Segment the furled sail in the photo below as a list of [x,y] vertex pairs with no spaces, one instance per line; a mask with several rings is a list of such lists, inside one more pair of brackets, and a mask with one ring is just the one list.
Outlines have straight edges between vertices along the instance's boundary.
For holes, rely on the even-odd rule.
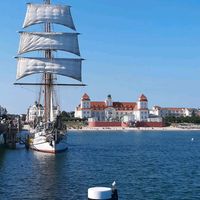
[[27,7],[27,10],[25,20],[23,26],[23,28],[27,27],[31,25],[42,23],[54,23],[63,25],[75,30],[75,28],[71,14],[69,6],[54,5],[42,4],[31,4],[29,3]]
[[54,58],[50,59],[44,58],[27,58],[18,57],[17,72],[17,77],[15,78],[19,79],[25,77],[25,76],[37,73],[44,73],[44,72],[48,73],[52,73],[69,77],[81,81],[81,68],[82,60],[84,59],[74,59],[66,58],[68,59],[62,58]]
[[78,33],[58,33],[50,32],[52,33],[43,32],[45,33],[39,32],[19,32],[21,33],[20,42],[18,53],[18,54],[22,54],[27,52],[39,50],[60,50],[69,52],[77,55],[80,56],[80,54],[78,42],[78,36],[77,38]]

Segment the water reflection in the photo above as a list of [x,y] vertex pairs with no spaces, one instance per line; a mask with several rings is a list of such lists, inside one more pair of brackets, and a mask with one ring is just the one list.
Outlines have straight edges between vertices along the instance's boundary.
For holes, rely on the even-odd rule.
[[[170,199],[182,199],[183,195],[187,199],[200,199],[199,192],[200,185],[199,181],[200,171],[200,133],[160,133],[156,132],[134,133],[122,133],[118,132],[114,133],[89,133],[69,134],[69,150],[63,153],[55,155],[42,153],[34,151],[18,150],[12,150],[0,151],[0,199],[52,199],[83,200],[87,199],[87,191],[88,187],[101,185],[108,186],[115,180],[119,189],[120,199],[168,199],[170,193]],[[192,137],[195,138],[194,142],[190,142]]]
[[64,169],[63,165],[66,161],[66,155],[65,153],[57,155],[41,153],[42,152],[33,152],[34,160],[34,165],[35,165],[32,170],[36,177],[34,177],[38,180],[36,188],[37,188],[36,194],[34,198],[46,199],[50,197],[56,199],[63,190],[62,185],[63,185],[62,178],[66,171],[64,173]]

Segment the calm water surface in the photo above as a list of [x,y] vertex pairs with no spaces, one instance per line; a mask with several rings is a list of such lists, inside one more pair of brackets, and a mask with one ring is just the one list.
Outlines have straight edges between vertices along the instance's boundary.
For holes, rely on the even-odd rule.
[[[169,199],[174,200],[187,200],[200,199],[200,132],[124,132],[116,131],[108,132],[98,132],[70,133],[68,139],[69,148],[67,152],[55,156],[37,152],[22,150],[0,150],[0,199],[27,199],[78,200],[87,200],[87,188],[95,186],[110,186],[113,181],[117,182],[118,191],[120,200],[163,200]],[[193,142],[190,138],[194,138]]]

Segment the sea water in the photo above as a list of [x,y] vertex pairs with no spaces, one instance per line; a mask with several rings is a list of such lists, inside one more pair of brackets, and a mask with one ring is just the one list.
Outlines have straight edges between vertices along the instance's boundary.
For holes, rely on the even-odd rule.
[[120,200],[164,200],[168,199],[175,200],[188,199],[186,200],[200,199],[200,131],[161,131],[135,131],[98,131],[88,131],[78,132],[74,131],[68,135],[68,150],[63,153],[55,155],[47,154],[24,149],[14,150],[0,149],[0,200],[12,199],[65,200],[87,200],[87,190],[89,187],[100,186],[110,187],[113,181],[116,181]]

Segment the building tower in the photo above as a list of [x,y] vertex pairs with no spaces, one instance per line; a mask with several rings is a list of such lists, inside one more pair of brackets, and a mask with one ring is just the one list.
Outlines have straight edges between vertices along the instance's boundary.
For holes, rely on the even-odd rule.
[[106,106],[108,107],[112,107],[113,105],[112,98],[110,94],[109,94],[106,99],[105,102]]
[[86,93],[82,96],[81,101],[81,109],[90,109],[90,98]]
[[148,109],[148,102],[147,98],[143,93],[139,98],[137,102],[137,105],[138,109]]
[[147,97],[143,94],[142,94],[139,98],[137,102],[137,121],[147,121],[147,120],[149,116],[148,103]]
[[91,103],[90,98],[86,93],[82,96],[81,100],[80,109],[78,112],[75,112],[75,117],[79,117],[83,119],[84,118],[90,118],[91,116]]

